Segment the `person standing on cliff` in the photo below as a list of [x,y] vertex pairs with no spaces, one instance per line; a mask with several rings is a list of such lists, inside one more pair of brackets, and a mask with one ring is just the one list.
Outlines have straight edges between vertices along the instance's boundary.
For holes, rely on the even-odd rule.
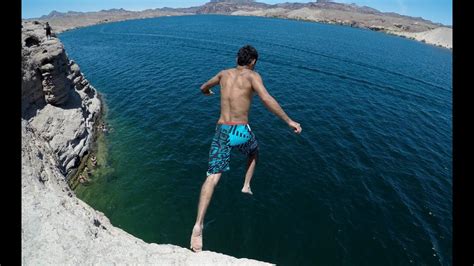
[[46,24],[44,28],[46,31],[46,36],[48,40],[51,38],[51,28],[48,22],[46,22]]
[[210,89],[219,84],[221,88],[221,95],[220,100],[221,108],[220,117],[217,123],[209,154],[209,163],[206,178],[202,186],[199,201],[196,221],[192,231],[190,245],[191,250],[197,252],[202,250],[202,234],[204,217],[215,187],[220,179],[222,173],[229,170],[230,156],[231,151],[234,147],[247,156],[247,169],[242,189],[243,193],[253,194],[250,188],[250,182],[254,172],[258,155],[258,145],[257,140],[248,123],[248,115],[254,92],[258,95],[267,108],[286,123],[297,135],[302,132],[300,124],[290,119],[278,103],[267,91],[259,74],[253,70],[258,59],[258,53],[254,47],[247,45],[239,49],[237,56],[237,67],[223,70],[201,86],[200,91],[207,96],[214,94]]

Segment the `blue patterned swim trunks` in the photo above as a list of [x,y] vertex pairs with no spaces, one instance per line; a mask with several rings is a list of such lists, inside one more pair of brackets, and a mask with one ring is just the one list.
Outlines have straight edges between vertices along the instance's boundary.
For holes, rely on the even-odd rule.
[[258,152],[258,145],[257,140],[254,134],[251,130],[249,124],[217,124],[215,134],[211,144],[209,155],[209,166],[207,172],[207,176],[212,174],[224,172],[229,170],[231,152],[232,148],[237,147],[239,151],[248,157],[252,156]]

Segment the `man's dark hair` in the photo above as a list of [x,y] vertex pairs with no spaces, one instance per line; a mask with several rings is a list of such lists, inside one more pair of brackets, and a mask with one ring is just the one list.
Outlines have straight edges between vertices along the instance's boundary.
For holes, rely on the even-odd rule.
[[250,64],[253,59],[258,60],[258,53],[256,49],[250,45],[246,45],[239,49],[237,56],[238,56],[237,64],[241,66],[244,66]]

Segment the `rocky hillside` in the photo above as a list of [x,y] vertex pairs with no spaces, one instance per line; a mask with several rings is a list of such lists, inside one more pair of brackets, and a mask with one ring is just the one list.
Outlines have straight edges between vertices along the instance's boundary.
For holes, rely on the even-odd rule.
[[389,33],[412,39],[442,47],[452,49],[453,38],[452,35],[452,29],[445,27],[440,27],[431,30],[420,32],[389,32]]
[[71,11],[63,13],[61,12],[53,11],[49,14],[36,19],[29,19],[25,21],[36,21],[43,22],[48,21],[53,29],[53,32],[60,33],[67,30],[94,25],[102,23],[107,23],[135,19],[140,19],[167,16],[173,16],[186,15],[187,13],[165,8],[166,9],[149,9],[137,12],[135,11],[129,11],[122,9],[115,9],[103,10],[95,12],[77,12]]
[[[30,22],[22,22],[22,115],[21,119],[22,141],[22,219],[21,223],[22,265],[123,264],[184,265],[272,265],[248,259],[239,259],[222,254],[206,251],[195,253],[188,249],[168,244],[149,244],[112,225],[104,214],[95,210],[75,196],[74,192],[67,185],[67,179],[72,178],[80,165],[90,151],[95,132],[95,123],[99,118],[102,107],[98,92],[87,80],[77,64],[69,59],[59,39],[45,40],[43,25]],[[182,234],[190,235],[191,227],[189,231]]]
[[270,8],[272,6],[267,4],[253,1],[254,0],[213,0],[203,5],[198,7],[195,11],[196,14],[230,14],[233,12],[241,10],[244,11],[252,11],[260,9]]
[[278,4],[264,8],[255,8],[252,10],[248,8],[232,11],[230,15],[251,16],[259,16],[301,20],[332,24],[336,24],[379,31],[404,37],[451,49],[452,49],[452,28],[420,18],[405,16],[390,12],[381,12],[375,9],[366,6],[361,7],[354,4],[344,4],[324,1],[322,2],[298,3],[290,3]]
[[[122,20],[177,15],[208,14],[216,14],[272,17],[312,21],[324,23],[337,24],[380,31],[405,37],[448,48],[452,48],[452,28],[420,18],[401,15],[391,12],[381,12],[373,8],[324,0],[306,3],[291,3],[287,2],[272,5],[251,0],[212,0],[204,5],[185,8],[159,8],[140,11],[127,11],[123,9],[113,9],[96,12],[70,12],[64,13],[53,11],[49,15],[36,19],[40,21],[49,21],[55,31],[60,32],[68,29],[102,23]],[[433,31],[438,28],[443,28],[443,30]],[[447,41],[438,41],[442,39]]]

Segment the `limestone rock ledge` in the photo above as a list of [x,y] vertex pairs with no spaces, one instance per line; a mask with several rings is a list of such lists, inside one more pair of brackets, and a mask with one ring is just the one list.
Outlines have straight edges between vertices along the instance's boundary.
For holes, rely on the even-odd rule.
[[274,265],[245,258],[239,259],[226,255],[209,251],[195,253],[188,249],[168,244],[147,243],[112,225],[104,214],[94,209],[76,197],[74,193],[66,183],[67,177],[73,174],[81,159],[89,150],[94,132],[94,123],[100,113],[101,105],[98,93],[87,81],[77,65],[67,57],[63,46],[58,39],[45,40],[42,25],[28,22],[22,24],[22,117],[21,121],[22,135],[22,234],[22,265],[119,264],[186,265]]
[[101,105],[98,93],[85,78],[78,65],[68,58],[61,42],[56,38],[45,40],[43,27],[32,22],[23,23],[22,39],[22,119],[26,120],[29,127],[36,138],[45,142],[58,163],[58,170],[68,178],[74,174],[82,157],[88,153],[94,132],[94,124],[101,112]]

